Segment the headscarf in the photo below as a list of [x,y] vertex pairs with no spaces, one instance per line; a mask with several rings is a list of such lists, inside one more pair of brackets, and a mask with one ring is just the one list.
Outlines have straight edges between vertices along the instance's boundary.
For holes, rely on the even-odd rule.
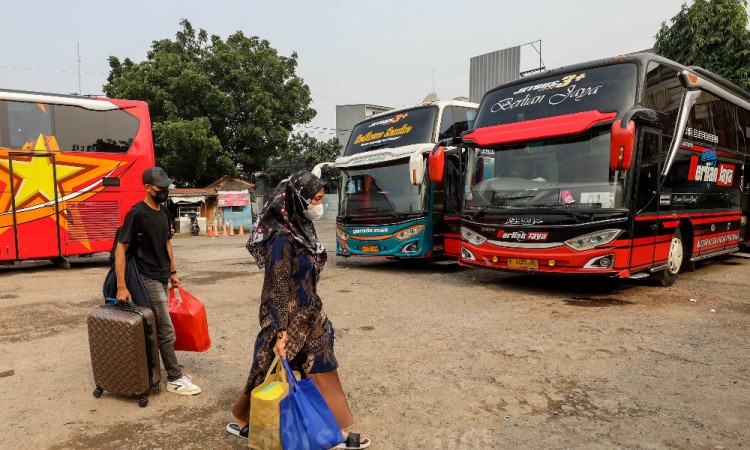
[[278,235],[285,235],[290,237],[299,245],[315,257],[316,269],[321,269],[327,255],[323,246],[319,241],[312,221],[304,217],[304,212],[313,197],[325,186],[325,182],[308,171],[299,171],[280,182],[274,190],[269,201],[265,204],[246,246],[260,268],[264,267],[265,259],[266,245],[269,240]]

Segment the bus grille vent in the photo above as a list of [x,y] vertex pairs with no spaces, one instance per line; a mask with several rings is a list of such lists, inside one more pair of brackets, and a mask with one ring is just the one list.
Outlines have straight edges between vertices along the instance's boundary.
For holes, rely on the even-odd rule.
[[113,239],[117,228],[119,225],[119,209],[118,202],[82,202],[67,207],[66,210],[68,222],[68,231],[70,240],[79,242],[94,241],[104,241]]

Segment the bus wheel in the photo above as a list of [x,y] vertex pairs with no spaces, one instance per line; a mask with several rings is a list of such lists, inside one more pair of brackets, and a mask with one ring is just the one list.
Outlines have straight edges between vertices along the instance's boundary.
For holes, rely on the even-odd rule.
[[685,253],[684,246],[682,239],[681,231],[676,229],[671,241],[667,264],[667,268],[656,277],[660,281],[662,286],[667,287],[672,286],[676,281],[684,262]]

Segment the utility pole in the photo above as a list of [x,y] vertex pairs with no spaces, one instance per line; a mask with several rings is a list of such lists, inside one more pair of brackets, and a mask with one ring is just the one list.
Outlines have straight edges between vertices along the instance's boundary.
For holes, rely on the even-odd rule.
[[81,80],[81,67],[80,46],[80,41],[77,41],[77,65],[78,87],[78,92],[77,90],[78,95],[81,95],[82,91]]

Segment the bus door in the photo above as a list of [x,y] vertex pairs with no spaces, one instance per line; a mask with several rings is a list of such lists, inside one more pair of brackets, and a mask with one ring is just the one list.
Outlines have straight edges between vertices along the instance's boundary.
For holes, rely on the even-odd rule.
[[633,229],[633,244],[631,248],[631,268],[637,269],[653,265],[654,260],[664,259],[667,255],[656,255],[658,227],[659,223],[658,216],[660,208],[660,199],[659,190],[661,175],[660,165],[662,149],[662,135],[659,129],[641,125],[638,140],[638,146],[640,155],[635,172],[635,217]]
[[10,180],[20,180],[20,182],[11,182],[11,203],[15,237],[16,259],[48,258],[60,255],[59,204],[59,194],[57,182],[54,153],[14,153],[10,152],[9,158]]

